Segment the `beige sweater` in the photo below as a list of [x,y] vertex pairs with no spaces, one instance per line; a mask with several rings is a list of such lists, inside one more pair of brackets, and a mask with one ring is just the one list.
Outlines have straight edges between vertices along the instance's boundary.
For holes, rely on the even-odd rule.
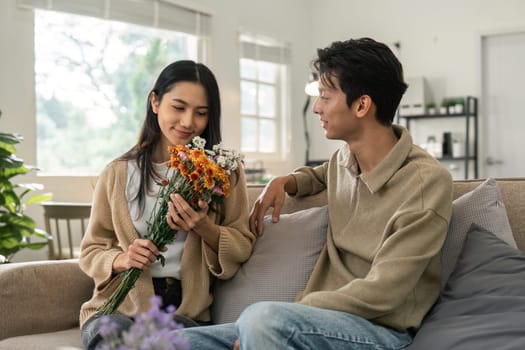
[[[213,278],[226,279],[231,278],[237,271],[240,265],[249,258],[256,237],[249,230],[248,223],[249,207],[244,173],[241,169],[231,175],[231,194],[225,201],[220,211],[214,212],[210,211],[209,216],[220,226],[219,250],[215,253],[197,234],[188,234],[186,241],[181,263],[182,303],[177,309],[177,313],[186,315],[196,320],[210,321],[209,308],[213,299],[209,289]],[[112,275],[112,264],[117,255],[126,249],[139,236],[134,227],[129,213],[125,193],[127,178],[127,161],[114,161],[108,165],[99,178],[95,190],[91,216],[87,231],[81,245],[80,267],[86,274],[94,279],[95,285],[93,297],[81,306],[80,322],[81,326],[112,293],[122,278]],[[118,310],[129,316],[147,311],[150,307],[150,299],[154,293],[150,272],[145,270]]]
[[313,169],[301,168],[294,173],[298,186],[298,195],[314,194],[326,188],[329,208],[329,225],[327,241],[299,303],[352,313],[377,323],[399,330],[416,330],[439,295],[441,266],[439,253],[445,238],[452,210],[452,181],[450,173],[426,152],[414,145],[406,128],[396,126],[395,130],[400,139],[384,160],[370,172],[359,175],[356,162],[347,145],[333,155],[328,163]]

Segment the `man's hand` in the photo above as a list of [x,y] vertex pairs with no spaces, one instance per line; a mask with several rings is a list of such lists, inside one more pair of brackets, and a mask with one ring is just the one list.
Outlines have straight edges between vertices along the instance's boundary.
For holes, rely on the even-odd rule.
[[236,339],[234,343],[234,347],[233,350],[240,350],[240,340],[238,339]]
[[293,194],[297,190],[295,178],[290,175],[273,178],[267,185],[255,202],[251,212],[249,221],[250,225],[250,229],[254,234],[261,235],[263,234],[263,220],[266,213],[270,207],[274,208],[272,212],[272,222],[278,222],[281,210],[284,204],[286,193]]

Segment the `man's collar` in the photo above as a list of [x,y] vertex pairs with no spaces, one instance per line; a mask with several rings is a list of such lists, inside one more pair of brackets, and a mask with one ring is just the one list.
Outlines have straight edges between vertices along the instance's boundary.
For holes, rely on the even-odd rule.
[[359,166],[354,154],[352,154],[347,144],[340,150],[338,158],[339,165],[348,169],[352,176],[356,177],[360,176],[361,180],[365,183],[371,193],[379,191],[383,185],[387,183],[390,178],[399,170],[405,161],[412,147],[412,138],[407,129],[399,125],[393,125],[394,133],[400,138],[384,159],[375,167],[370,172],[359,174]]

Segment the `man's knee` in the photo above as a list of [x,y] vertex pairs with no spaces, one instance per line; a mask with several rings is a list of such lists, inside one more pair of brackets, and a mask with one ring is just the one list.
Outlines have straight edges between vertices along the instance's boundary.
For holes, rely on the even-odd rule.
[[284,319],[279,314],[284,311],[286,303],[266,301],[262,301],[253,304],[247,307],[241,314],[236,324],[239,333],[244,334],[256,332],[261,333],[269,332],[275,328],[279,329]]

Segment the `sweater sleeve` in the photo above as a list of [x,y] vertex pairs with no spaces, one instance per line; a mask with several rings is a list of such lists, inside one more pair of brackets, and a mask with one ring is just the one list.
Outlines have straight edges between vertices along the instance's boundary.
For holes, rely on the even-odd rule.
[[328,165],[328,162],[321,165],[314,167],[300,167],[294,170],[294,171],[291,175],[295,177],[297,186],[297,191],[296,196],[304,196],[313,195],[326,189],[326,181]]
[[212,249],[202,240],[203,251],[208,267],[211,273],[218,278],[223,279],[229,279],[236,273],[241,264],[249,258],[255,241],[255,236],[249,229],[249,205],[246,180],[243,167],[240,163],[237,171],[233,172],[230,177],[230,195],[225,200],[216,218],[216,222],[219,226],[219,238],[218,253]]
[[81,251],[79,261],[80,268],[89,276],[94,279],[96,288],[100,290],[111,280],[112,274],[112,265],[115,258],[122,250],[118,244],[116,235],[112,220],[113,212],[113,207],[111,204],[111,199],[112,189],[116,183],[117,177],[115,169],[116,164],[113,162],[104,169],[97,181],[94,193],[91,214],[86,233],[83,238],[81,244]]

